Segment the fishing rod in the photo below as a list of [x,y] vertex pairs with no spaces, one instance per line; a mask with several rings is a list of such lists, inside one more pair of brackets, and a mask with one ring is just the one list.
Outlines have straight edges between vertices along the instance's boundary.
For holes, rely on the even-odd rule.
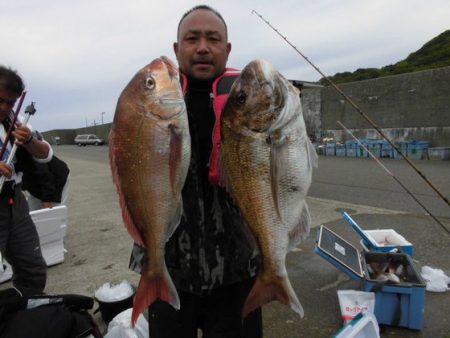
[[296,46],[294,45],[260,14],[256,11],[252,9],[252,14],[255,14],[282,38],[304,59],[317,71],[321,74],[336,91],[369,123],[404,159],[416,172],[420,176],[438,195],[450,208],[450,201],[446,197],[417,167],[407,156],[403,154],[400,150],[382,131],[359,107],[353,100],[349,97],[330,79],[317,67],[302,53],[298,50]]
[[388,175],[392,177],[404,190],[406,192],[422,207],[424,211],[432,217],[446,232],[450,234],[450,230],[434,216],[432,212],[427,209],[424,204],[422,204],[408,188],[389,170],[383,164],[357,137],[339,121],[336,122],[363,148],[382,168],[386,171]]
[[[36,111],[36,110],[34,106],[34,102],[31,103],[31,104],[26,107],[25,112],[26,115],[23,122],[21,122],[25,125],[27,124],[32,114],[33,116]],[[11,164],[13,160],[18,147],[18,145],[14,143],[14,144],[7,159],[6,164],[10,165]],[[4,184],[6,180],[6,176],[2,175],[0,178],[0,194],[1,192]],[[15,124],[11,124],[12,127]],[[7,145],[7,142],[3,143]],[[17,121],[17,117],[16,115],[16,119]]]
[[8,143],[14,129],[15,124],[17,120],[22,105],[27,91],[23,91],[20,97],[18,105],[16,111],[13,115],[13,117],[4,140],[3,145],[0,152],[0,160],[2,160],[5,152],[7,148]]

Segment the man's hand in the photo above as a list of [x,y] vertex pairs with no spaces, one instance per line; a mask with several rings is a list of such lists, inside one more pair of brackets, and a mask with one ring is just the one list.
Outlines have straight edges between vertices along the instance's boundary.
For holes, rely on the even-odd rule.
[[8,178],[10,178],[12,174],[12,167],[4,162],[2,161],[0,161],[0,173]]
[[15,138],[15,143],[18,145],[25,145],[30,143],[33,137],[32,134],[31,130],[25,125],[17,121],[15,130],[12,133]]
[[47,143],[39,140],[35,137],[33,135],[30,129],[25,125],[19,122],[16,123],[16,128],[13,132],[15,139],[15,143],[20,146],[24,147],[30,154],[36,158],[41,159],[46,159],[49,155],[50,149]]

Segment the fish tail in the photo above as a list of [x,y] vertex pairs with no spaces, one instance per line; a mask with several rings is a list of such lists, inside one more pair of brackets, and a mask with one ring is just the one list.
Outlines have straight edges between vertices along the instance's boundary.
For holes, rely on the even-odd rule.
[[272,301],[276,300],[288,306],[302,318],[304,315],[304,311],[294,291],[288,278],[286,277],[276,277],[276,279],[272,279],[262,278],[262,275],[258,275],[252,289],[251,290],[243,307],[242,314],[242,318],[244,318],[252,311]]
[[131,319],[133,328],[140,314],[158,298],[172,305],[175,309],[180,310],[180,302],[178,294],[166,267],[162,275],[154,276],[152,277],[143,270],[135,298]]

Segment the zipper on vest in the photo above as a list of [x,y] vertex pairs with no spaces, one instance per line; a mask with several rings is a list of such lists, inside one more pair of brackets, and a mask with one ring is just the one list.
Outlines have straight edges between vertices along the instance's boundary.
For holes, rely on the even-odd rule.
[[212,107],[215,115],[214,106],[213,108],[214,97],[214,93],[211,92],[209,95],[210,95],[209,108],[211,109]]
[[[214,117],[214,122],[211,137],[211,146],[212,144],[211,150],[208,161],[208,169],[211,165],[211,161],[214,149],[215,148],[214,143],[214,133],[216,126],[217,120],[215,108],[214,103],[214,98],[215,96],[213,92],[210,93],[210,97],[209,108],[210,108],[212,112]],[[208,175],[209,177],[209,173],[208,171]]]

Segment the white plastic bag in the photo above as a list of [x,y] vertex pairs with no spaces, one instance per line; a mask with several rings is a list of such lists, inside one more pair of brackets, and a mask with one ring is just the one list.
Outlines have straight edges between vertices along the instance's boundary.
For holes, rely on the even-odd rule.
[[368,292],[353,290],[337,290],[338,295],[342,318],[345,324],[349,322],[357,315],[361,312],[365,312],[374,313],[375,303],[375,294],[372,292]]
[[426,290],[433,292],[442,292],[449,291],[450,278],[445,274],[443,270],[439,269],[435,269],[428,266],[423,266],[421,270],[421,274],[422,278],[426,281]]
[[137,320],[134,329],[131,325],[131,321],[132,307],[120,313],[112,319],[108,325],[108,331],[104,338],[149,338],[149,328],[148,323],[144,316],[140,314]]

